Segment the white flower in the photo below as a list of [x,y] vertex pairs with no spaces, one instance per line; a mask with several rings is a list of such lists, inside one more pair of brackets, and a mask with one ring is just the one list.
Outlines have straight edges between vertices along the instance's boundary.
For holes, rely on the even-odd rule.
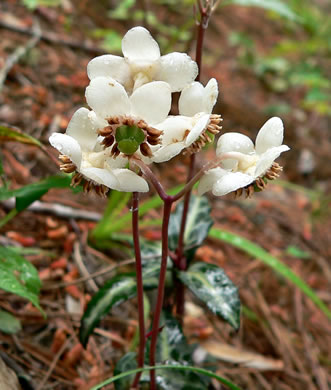
[[[162,131],[155,128],[156,124],[162,122],[166,119],[171,107],[171,91],[168,83],[161,81],[156,81],[145,84],[138,88],[129,96],[123,86],[115,80],[109,77],[97,77],[91,80],[90,84],[86,89],[86,98],[87,102],[97,115],[110,125],[101,134],[108,137],[111,141],[107,146],[109,147],[115,140],[118,128],[125,125],[135,126],[143,131],[143,138],[139,145],[138,156],[152,157],[152,148],[159,143],[159,137]],[[121,149],[116,140],[112,149],[112,154],[116,156],[120,153]]]
[[183,90],[179,99],[179,111],[180,115],[176,116],[170,116],[162,123],[155,126],[163,131],[161,148],[154,153],[153,161],[157,163],[167,161],[179,154],[182,150],[191,146],[207,129],[212,133],[217,133],[221,128],[217,125],[221,119],[219,115],[210,115],[218,97],[218,89],[217,82],[213,77],[204,88],[200,82],[193,82]]
[[238,133],[227,133],[222,135],[218,141],[216,153],[217,157],[221,160],[221,167],[214,168],[207,171],[200,181],[198,189],[199,196],[211,189],[214,195],[221,196],[231,192],[239,190],[255,182],[262,188],[264,187],[263,177],[272,179],[278,176],[278,172],[282,169],[274,161],[281,153],[289,150],[288,146],[282,145],[283,139],[283,124],[280,118],[273,117],[265,123],[258,133],[256,140],[255,147],[252,141],[245,135]]
[[154,81],[137,88],[130,97],[128,95],[123,86],[113,78],[109,77],[98,77],[91,80],[90,84],[86,89],[86,99],[88,104],[99,117],[104,118],[109,118],[117,116],[130,116],[144,120],[147,123],[152,125],[163,121],[167,116],[170,110],[171,102],[171,93],[169,85],[165,82],[161,81]]
[[59,150],[62,155],[63,166],[61,167],[64,172],[77,172],[73,179],[73,185],[79,184],[82,179],[87,179],[83,189],[90,190],[94,185],[96,192],[103,196],[106,192],[106,187],[120,191],[129,192],[135,191],[140,192],[148,192],[148,185],[146,181],[135,173],[128,169],[124,168],[127,164],[127,158],[117,158],[116,160],[108,156],[106,151],[101,146],[101,140],[96,131],[99,127],[108,125],[98,118],[94,112],[84,108],[80,108],[74,114],[67,127],[66,134],[53,133],[49,140],[52,146]]
[[159,47],[157,43],[152,37],[148,30],[142,27],[136,27],[129,30],[122,39],[122,51],[125,58],[113,55],[103,55],[95,58],[89,62],[87,69],[88,77],[92,80],[97,77],[111,77],[123,85],[128,92],[129,92],[146,83],[153,81],[163,81],[169,84],[172,92],[180,91],[195,79],[198,73],[198,69],[197,65],[187,54],[175,52],[161,56]]

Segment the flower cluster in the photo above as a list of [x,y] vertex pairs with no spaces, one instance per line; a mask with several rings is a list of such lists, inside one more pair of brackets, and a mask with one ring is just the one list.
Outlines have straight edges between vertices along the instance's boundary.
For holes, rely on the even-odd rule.
[[[55,133],[50,138],[50,143],[60,151],[61,170],[67,173],[73,173],[72,186],[82,183],[86,191],[95,190],[97,194],[104,196],[109,188],[121,191],[130,191],[147,192],[149,187],[145,179],[136,171],[137,167],[132,162],[140,160],[145,164],[165,162],[182,152],[195,153],[212,140],[221,129],[221,116],[211,113],[218,97],[218,88],[216,80],[211,78],[205,87],[199,82],[194,81],[198,73],[198,66],[187,54],[174,52],[161,57],[159,47],[146,28],[136,27],[128,31],[122,41],[123,57],[112,55],[103,55],[95,58],[88,63],[87,71],[90,82],[86,89],[86,100],[90,109],[80,108],[74,113],[65,134]],[[237,133],[224,134],[219,139],[217,149],[217,158],[219,162],[202,177],[199,187],[200,194],[210,190],[217,196],[256,184],[261,188],[264,187],[264,178],[271,179],[277,176],[280,168],[272,162],[288,147],[282,146],[283,130],[281,120],[273,117],[261,130],[257,138],[255,149],[249,138]],[[173,92],[180,92],[178,103],[178,115],[170,115]]]

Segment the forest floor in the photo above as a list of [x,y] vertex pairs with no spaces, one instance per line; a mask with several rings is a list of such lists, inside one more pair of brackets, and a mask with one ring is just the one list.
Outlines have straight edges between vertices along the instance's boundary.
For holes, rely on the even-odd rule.
[[[262,11],[242,8],[229,7],[226,16],[216,13],[207,32],[202,82],[216,76],[220,86],[220,98],[215,112],[223,114],[223,131],[241,131],[254,138],[267,117],[265,108],[281,100],[286,102],[294,109],[282,117],[285,123],[285,141],[292,149],[279,160],[285,168],[281,178],[250,199],[227,197],[221,199],[209,196],[213,209],[214,226],[233,232],[254,242],[285,263],[303,279],[330,308],[331,302],[330,236],[331,228],[330,210],[331,168],[329,161],[331,141],[327,117],[298,108],[303,89],[290,89],[280,95],[272,92],[251,71],[238,66],[237,49],[230,45],[227,38],[231,30],[249,31],[258,44],[259,52],[266,51],[281,38],[282,26],[278,21],[271,22]],[[43,283],[39,302],[47,314],[46,319],[29,303],[16,296],[0,291],[0,307],[14,314],[21,320],[24,329],[15,335],[0,334],[0,353],[13,368],[26,374],[34,389],[75,389],[88,390],[93,385],[110,376],[117,360],[129,347],[137,326],[136,301],[129,302],[105,318],[96,330],[86,350],[80,345],[77,335],[82,311],[86,303],[109,274],[94,279],[85,276],[128,259],[113,251],[102,252],[89,245],[88,235],[107,204],[94,195],[73,194],[70,189],[53,189],[43,196],[42,203],[50,206],[46,213],[37,208],[22,212],[0,229],[0,244],[36,248],[40,251],[26,256],[37,268]],[[328,390],[331,383],[331,327],[327,317],[300,290],[257,259],[230,245],[208,238],[197,254],[198,259],[220,265],[239,288],[242,303],[248,310],[243,311],[241,329],[237,334],[221,320],[197,309],[196,302],[187,294],[188,300],[194,302],[188,309],[184,323],[185,332],[190,342],[199,342],[219,359],[217,372],[244,389],[255,390]],[[132,26],[132,22],[109,21],[103,2],[64,2],[65,8],[39,8],[31,13],[16,0],[8,0],[0,3],[0,70],[14,51],[31,43],[31,32],[37,22],[42,32],[41,38],[34,41],[30,53],[11,65],[0,88],[0,122],[17,127],[42,141],[53,155],[58,156],[48,143],[49,136],[55,131],[64,132],[73,112],[84,103],[84,90],[88,83],[85,66],[94,56],[103,53],[98,40],[86,37],[86,29],[111,28],[123,34]],[[57,167],[44,153],[32,146],[8,142],[3,144],[1,152],[5,175],[13,189],[58,173]],[[177,158],[170,162],[171,169],[160,169],[158,173],[168,189],[185,180],[185,159]],[[158,229],[144,226],[142,236],[156,239],[161,238]],[[56,204],[70,207],[70,216],[56,216],[53,211]],[[4,216],[13,205],[5,201],[0,207],[0,217]],[[213,151],[209,149],[198,160],[198,165],[213,157]],[[95,213],[84,218],[75,217],[76,210]],[[160,210],[152,210],[145,218],[160,218]],[[160,18],[166,20],[167,12],[160,12]],[[302,168],[303,162],[307,162],[308,168]],[[194,57],[194,45],[190,54]]]

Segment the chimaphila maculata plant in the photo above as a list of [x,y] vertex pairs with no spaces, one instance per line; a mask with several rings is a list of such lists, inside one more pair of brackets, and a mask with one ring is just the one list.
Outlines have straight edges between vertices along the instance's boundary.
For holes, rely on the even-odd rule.
[[[153,317],[150,335],[148,362],[150,366],[156,366],[156,350],[158,335],[164,324],[159,324],[163,305],[169,248],[168,231],[171,208],[174,203],[184,196],[183,210],[177,240],[177,249],[170,254],[173,268],[181,272],[187,271],[190,259],[184,247],[184,234],[192,187],[198,182],[198,195],[211,190],[214,195],[219,196],[230,193],[252,195],[255,190],[264,190],[267,181],[277,178],[282,168],[274,161],[283,152],[290,149],[283,143],[283,124],[279,118],[272,118],[266,122],[258,133],[255,145],[248,137],[239,133],[222,133],[218,139],[215,158],[198,171],[194,172],[195,156],[205,144],[213,142],[215,136],[221,132],[221,116],[212,112],[218,96],[217,80],[212,79],[204,86],[199,81],[203,36],[212,12],[213,1],[207,1],[204,7],[199,1],[200,13],[196,63],[185,53],[171,53],[161,57],[159,46],[144,27],[135,27],[128,31],[122,41],[123,56],[105,55],[92,59],[87,68],[90,81],[85,94],[89,109],[81,108],[74,113],[65,134],[54,133],[50,138],[50,143],[60,151],[61,170],[72,175],[72,186],[82,184],[85,191],[95,190],[98,195],[105,196],[109,189],[133,193],[132,212],[133,241],[135,250],[139,325],[138,369],[145,365],[146,334],[144,314],[144,284],[138,226],[139,199],[138,192],[149,192],[150,182],[164,202],[162,226],[162,251],[158,274],[156,305],[153,309]],[[190,155],[191,160],[187,183],[181,191],[172,196],[168,195],[151,169],[152,164],[164,163],[181,153]],[[176,277],[176,316],[181,323],[184,312],[184,278]],[[180,92],[178,107],[179,115],[170,115],[172,92]],[[158,382],[155,370],[150,370],[150,389],[155,390]],[[137,372],[131,388],[138,388],[142,376]],[[212,267],[207,272],[219,272]],[[224,318],[231,323],[227,315],[223,314]]]

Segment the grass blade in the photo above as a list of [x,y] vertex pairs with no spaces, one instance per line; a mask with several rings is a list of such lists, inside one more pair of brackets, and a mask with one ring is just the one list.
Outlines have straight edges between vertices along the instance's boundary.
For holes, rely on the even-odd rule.
[[296,285],[330,320],[331,318],[331,312],[321,299],[317,295],[307,284],[304,280],[303,280],[285,264],[270,254],[258,245],[236,234],[217,228],[212,228],[209,233],[209,237],[215,238],[228,243],[240,249],[254,257],[260,260],[286,279]]
[[195,372],[213,378],[217,380],[221,383],[225,385],[231,390],[242,390],[230,381],[211,372],[207,370],[200,368],[191,366],[175,365],[160,365],[153,367],[149,366],[125,372],[110,378],[103,382],[90,389],[93,390],[98,390],[105,386],[118,380],[126,376],[135,374],[139,372],[149,371],[153,369],[157,370],[158,369],[171,369],[186,370]]

